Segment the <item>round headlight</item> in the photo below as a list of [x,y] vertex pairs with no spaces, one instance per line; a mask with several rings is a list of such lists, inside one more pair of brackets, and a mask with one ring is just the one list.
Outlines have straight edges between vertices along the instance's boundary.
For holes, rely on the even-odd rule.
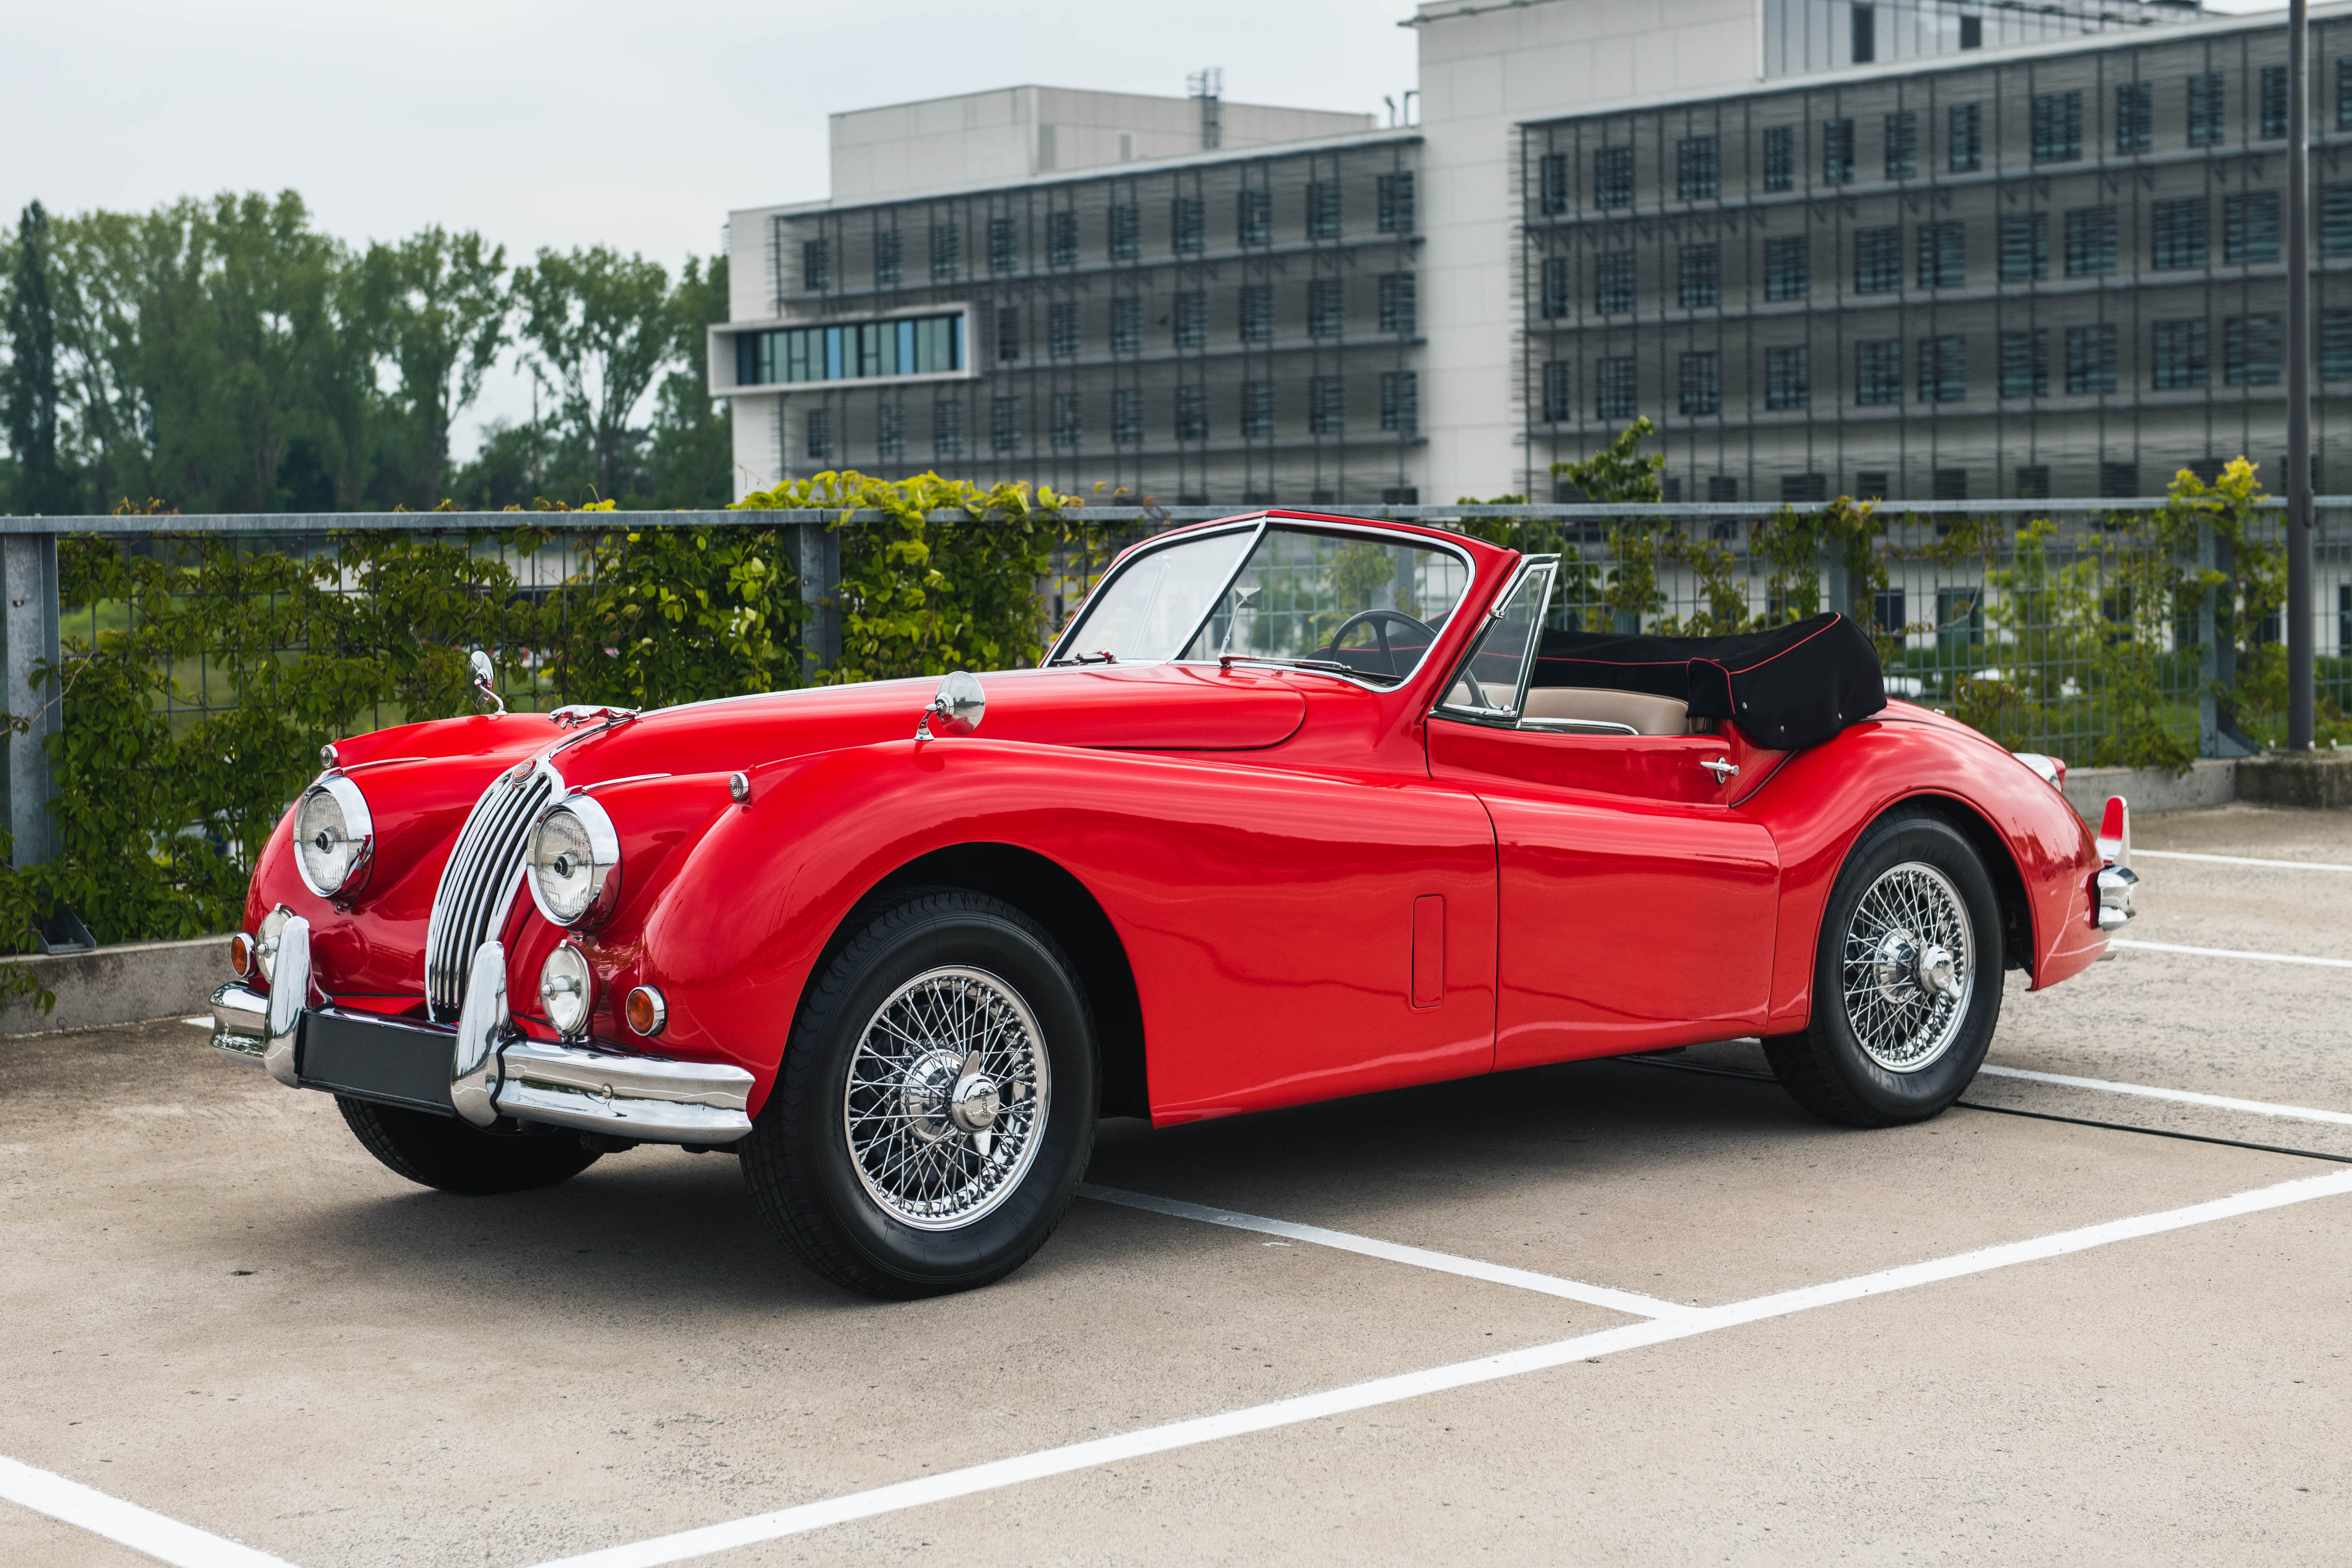
[[255,961],[265,981],[273,980],[277,952],[283,931],[293,917],[290,910],[282,904],[273,909],[259,924],[254,952]]
[[545,918],[556,925],[573,927],[590,923],[608,913],[619,891],[619,844],[609,816],[588,795],[573,795],[544,814],[532,829],[527,847],[528,879],[535,904]]
[[348,777],[333,776],[313,784],[296,804],[293,832],[299,872],[312,893],[330,898],[356,892],[363,886],[373,844],[373,818],[359,789]]
[[593,997],[593,976],[586,960],[580,949],[567,942],[556,947],[543,963],[538,990],[549,1021],[559,1033],[571,1037],[583,1032],[589,1016]]

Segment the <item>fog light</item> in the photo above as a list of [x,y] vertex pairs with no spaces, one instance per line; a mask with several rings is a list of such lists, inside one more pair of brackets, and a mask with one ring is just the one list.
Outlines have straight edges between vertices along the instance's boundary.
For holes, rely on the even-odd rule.
[[585,1030],[593,997],[593,974],[583,952],[568,942],[557,946],[543,963],[538,991],[551,1025],[562,1036],[576,1037]]
[[640,985],[630,992],[625,1002],[625,1018],[630,1028],[640,1037],[650,1037],[658,1036],[666,1026],[667,1017],[666,1002],[659,991],[652,986]]

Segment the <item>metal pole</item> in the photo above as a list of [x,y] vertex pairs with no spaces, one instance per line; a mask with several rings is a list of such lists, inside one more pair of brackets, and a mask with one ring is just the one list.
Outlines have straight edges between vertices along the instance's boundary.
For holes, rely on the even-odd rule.
[[2307,0],[2291,0],[2288,26],[2287,278],[2287,451],[2288,480],[2286,629],[2288,661],[2288,750],[2309,751],[2315,742],[2315,631],[2313,609],[2313,492],[2310,438],[2312,327],[2310,314],[2308,41]]
[[60,649],[57,540],[51,533],[0,533],[0,710],[33,717],[29,732],[6,737],[5,767],[0,773],[5,794],[5,826],[13,837],[14,865],[25,868],[55,858],[58,834],[49,805],[54,791],[50,759],[44,744],[47,736],[61,731],[61,709],[54,691],[36,691],[30,683],[38,665],[57,663]]

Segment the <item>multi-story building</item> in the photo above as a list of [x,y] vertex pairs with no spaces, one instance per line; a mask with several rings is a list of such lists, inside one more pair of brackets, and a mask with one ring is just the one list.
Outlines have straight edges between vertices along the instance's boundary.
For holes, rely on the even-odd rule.
[[[1550,465],[1591,451],[1638,413],[1660,424],[1673,491],[1688,500],[1767,500],[1846,491],[1912,498],[2147,491],[2176,468],[2283,453],[2284,30],[2279,16],[2219,17],[2162,0],[2061,0],[2028,7],[1979,0],[1678,0],[1671,8],[1583,0],[1434,0],[1418,8],[1422,111],[1406,121],[1225,103],[1207,80],[1188,100],[1024,88],[834,117],[831,199],[732,215],[733,320],[712,331],[712,386],[733,398],[740,481],[748,487],[835,467],[1122,487],[1168,501],[1360,503],[1551,491]],[[2345,426],[2352,356],[2352,3],[2315,7],[2312,100],[2321,462]]]

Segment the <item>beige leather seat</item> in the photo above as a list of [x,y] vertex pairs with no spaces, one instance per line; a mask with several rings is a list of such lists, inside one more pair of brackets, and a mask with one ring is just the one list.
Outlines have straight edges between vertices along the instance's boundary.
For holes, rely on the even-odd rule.
[[1689,732],[1690,725],[1686,702],[1658,696],[1599,688],[1537,687],[1528,691],[1523,717],[1531,728],[1544,727],[1547,721],[1628,727],[1635,734],[1649,736],[1679,736]]

